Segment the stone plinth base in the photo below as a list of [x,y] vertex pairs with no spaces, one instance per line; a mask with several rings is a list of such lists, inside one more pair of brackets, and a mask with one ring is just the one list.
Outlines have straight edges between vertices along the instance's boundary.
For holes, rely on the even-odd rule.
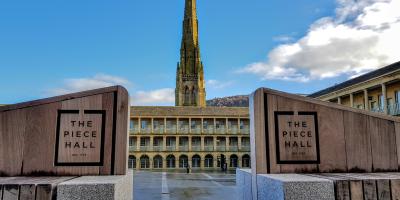
[[251,169],[241,169],[237,168],[236,171],[236,182],[238,195],[238,199],[248,200],[252,200],[252,178]]
[[333,181],[325,179],[314,177],[296,174],[263,174],[257,176],[258,199],[273,200],[290,200],[294,199],[299,200],[334,200],[334,186]]
[[117,176],[85,176],[73,179],[62,183],[58,185],[57,190],[57,200],[81,200],[85,199],[108,200],[132,200],[133,196],[132,192],[133,190],[133,172],[129,171],[127,175]]
[[335,173],[313,174],[258,174],[256,181],[257,185],[252,187],[252,179],[251,170],[238,169],[236,177],[238,192],[238,199],[243,200],[289,200],[293,199],[300,200],[310,200],[341,199],[345,200],[364,199],[379,199],[396,200],[400,199],[400,173],[396,172],[390,173]]

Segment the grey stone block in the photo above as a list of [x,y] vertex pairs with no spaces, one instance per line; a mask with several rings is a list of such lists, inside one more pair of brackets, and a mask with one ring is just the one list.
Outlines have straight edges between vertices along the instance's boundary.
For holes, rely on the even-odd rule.
[[258,200],[334,200],[334,186],[333,181],[326,179],[304,175],[294,174],[259,174],[257,176]]
[[252,200],[252,178],[251,169],[241,169],[237,168],[236,171],[236,184],[238,195],[238,199],[241,200]]
[[132,200],[133,180],[133,172],[129,171],[127,175],[117,176],[84,176],[67,181],[62,183],[57,186],[57,200],[85,200],[89,199],[104,200]]

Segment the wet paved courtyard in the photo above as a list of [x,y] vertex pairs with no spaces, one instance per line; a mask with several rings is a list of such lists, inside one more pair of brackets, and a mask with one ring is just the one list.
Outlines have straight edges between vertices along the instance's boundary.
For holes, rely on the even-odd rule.
[[235,200],[237,195],[236,191],[235,176],[234,174],[229,174],[206,172],[198,172],[189,174],[177,172],[161,172],[139,171],[134,171],[134,200],[155,200],[159,199],[166,200],[224,200],[224,199],[231,200]]

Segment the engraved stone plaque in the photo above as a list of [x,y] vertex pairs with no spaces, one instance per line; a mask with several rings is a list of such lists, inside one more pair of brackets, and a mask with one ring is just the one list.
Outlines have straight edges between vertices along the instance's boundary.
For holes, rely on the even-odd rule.
[[317,164],[320,162],[319,155],[318,122],[317,119],[317,112],[281,112],[277,111],[275,114],[275,125],[277,161],[278,164]]
[[105,122],[105,111],[99,110],[59,110],[58,112],[56,140],[55,165],[58,166],[101,166],[103,163],[104,140]]

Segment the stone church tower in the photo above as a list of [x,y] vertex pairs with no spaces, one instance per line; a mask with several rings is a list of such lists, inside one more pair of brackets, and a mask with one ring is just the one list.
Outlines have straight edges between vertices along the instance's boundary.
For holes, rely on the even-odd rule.
[[200,56],[200,48],[198,36],[198,22],[196,10],[196,0],[185,0],[185,7],[181,48],[180,53],[180,61],[177,67],[175,98],[175,102],[176,106],[189,106],[206,107],[206,95],[204,79],[203,65]]

